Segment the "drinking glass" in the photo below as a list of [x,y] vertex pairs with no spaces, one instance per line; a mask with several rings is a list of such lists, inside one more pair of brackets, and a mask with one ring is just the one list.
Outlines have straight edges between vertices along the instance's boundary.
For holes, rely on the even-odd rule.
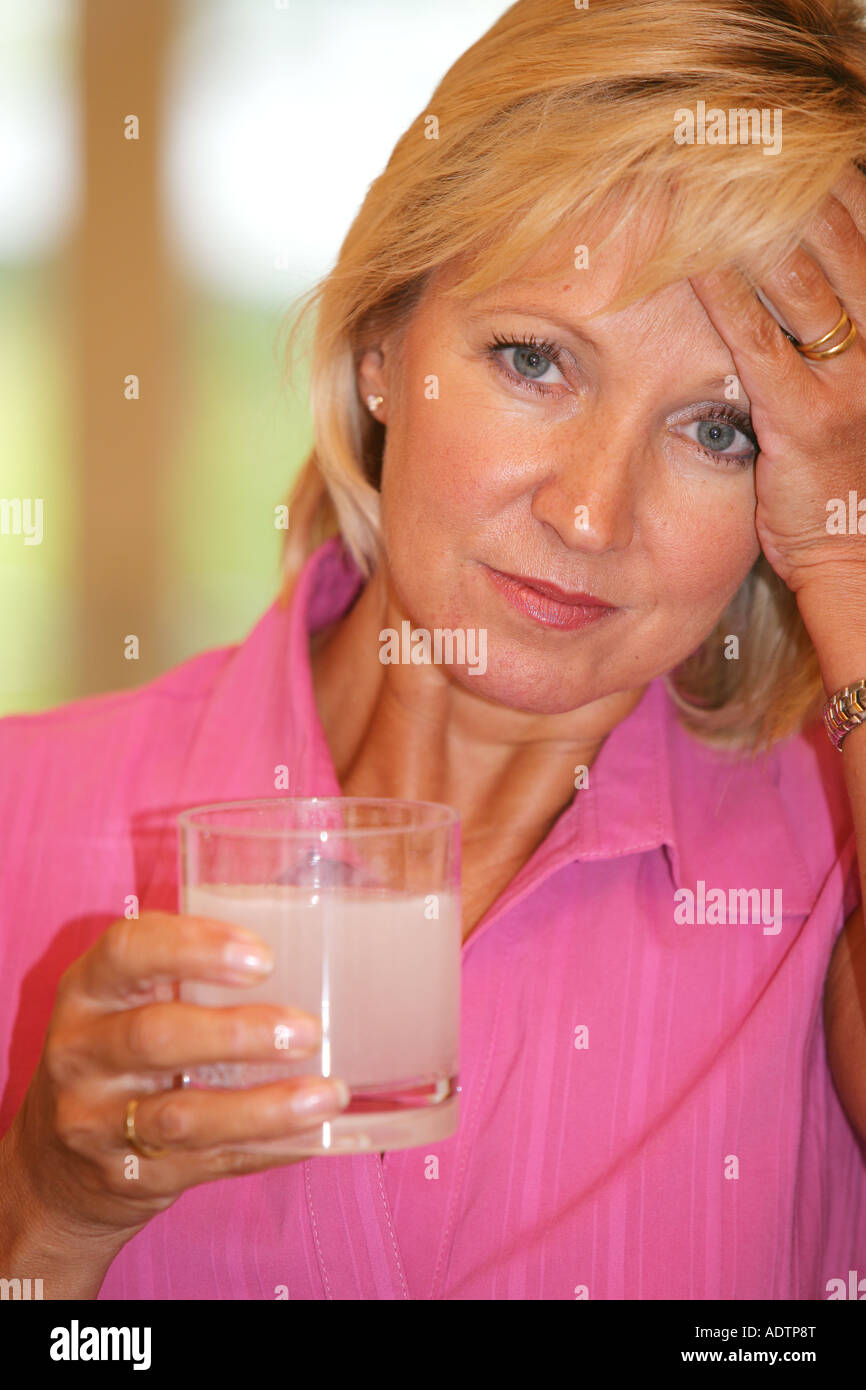
[[[301,1075],[343,1078],[351,1092],[351,1104],[336,1118],[316,1123],[288,1142],[295,1153],[310,1155],[392,1150],[432,1143],[456,1132],[459,1116],[458,1093],[461,941],[459,813],[438,803],[359,797],[279,797],[194,807],[178,815],[180,912],[233,922],[258,934],[272,949],[276,967],[263,983],[240,989],[199,981],[182,982],[181,998],[206,1007],[268,1002],[296,1007],[321,1018],[322,1044],[318,1053],[299,1060],[200,1066],[190,1072],[191,1085],[243,1088]],[[274,1048],[288,1045],[277,1029]]]

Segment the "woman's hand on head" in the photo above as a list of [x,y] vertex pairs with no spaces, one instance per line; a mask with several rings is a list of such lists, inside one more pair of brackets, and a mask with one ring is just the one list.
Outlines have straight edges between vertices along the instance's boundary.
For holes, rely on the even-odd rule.
[[[810,360],[796,349],[740,270],[731,267],[690,282],[732,355],[743,392],[748,397],[760,451],[755,470],[757,536],[770,565],[794,593],[856,570],[866,578],[865,513],[862,531],[831,525],[834,500],[844,499],[846,511],[851,490],[866,500],[866,178],[852,166],[820,209],[800,246],[760,288],[802,346],[815,343],[838,325],[843,309],[857,331],[843,350],[822,360]],[[824,349],[839,346],[851,330],[845,321],[835,335],[829,336]]]
[[[261,1004],[209,1009],[171,998],[174,982],[193,979],[241,986],[261,981],[272,966],[267,947],[250,933],[222,922],[162,912],[144,912],[138,920],[117,920],[62,976],[41,1057],[22,1107],[0,1146],[0,1167],[8,1193],[16,1193],[16,1206],[70,1247],[83,1238],[117,1249],[190,1186],[300,1160],[286,1151],[288,1138],[343,1109],[332,1083],[319,1076],[290,1079],[242,1091],[177,1088],[175,1076],[201,1064],[236,1061],[277,1063],[317,1053],[321,1044],[319,1020],[288,1006]],[[127,1102],[138,1096],[134,1133],[144,1148],[165,1148],[165,1156],[154,1158],[137,1155],[124,1130]],[[264,968],[252,969],[242,962],[253,950],[265,958]],[[312,1101],[316,1093],[327,1101],[317,1107]]]

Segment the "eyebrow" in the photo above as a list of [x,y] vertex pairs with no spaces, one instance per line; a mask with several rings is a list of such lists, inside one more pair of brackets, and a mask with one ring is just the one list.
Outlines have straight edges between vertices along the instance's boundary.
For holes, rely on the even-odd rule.
[[[552,313],[546,305],[527,302],[513,302],[495,301],[486,296],[481,296],[475,303],[475,307],[467,311],[467,317],[474,322],[488,317],[492,313],[506,314],[511,313],[522,316],[542,318],[559,327],[562,331],[587,345],[594,351],[601,354],[602,350],[596,340],[588,333],[575,324]],[[733,373],[706,379],[705,385],[709,388],[726,388]],[[746,411],[750,411],[750,402],[740,382],[740,397],[736,403],[745,405]]]

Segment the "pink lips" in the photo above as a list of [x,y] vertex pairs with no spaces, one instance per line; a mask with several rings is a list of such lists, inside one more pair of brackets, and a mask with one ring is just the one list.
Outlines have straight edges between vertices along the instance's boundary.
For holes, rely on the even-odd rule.
[[568,591],[554,584],[533,578],[506,574],[486,566],[492,582],[515,608],[544,625],[571,630],[585,627],[616,611],[615,606],[606,604],[585,593]]

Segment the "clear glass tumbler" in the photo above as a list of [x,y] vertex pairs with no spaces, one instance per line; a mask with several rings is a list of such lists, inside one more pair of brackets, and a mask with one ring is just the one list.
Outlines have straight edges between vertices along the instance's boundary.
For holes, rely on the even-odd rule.
[[180,912],[237,923],[269,942],[276,968],[263,984],[237,989],[194,980],[182,983],[181,998],[200,1005],[222,1006],[256,1002],[283,1003],[321,1017],[322,1050],[302,1060],[200,1066],[191,1072],[192,1085],[244,1087],[300,1075],[340,1076],[350,1088],[352,1102],[337,1118],[316,1124],[296,1137],[298,1154],[318,1155],[399,1149],[434,1142],[455,1133],[459,1117],[458,1085],[461,942],[459,815],[452,807],[433,803],[357,797],[277,798],[194,807],[178,816]]

